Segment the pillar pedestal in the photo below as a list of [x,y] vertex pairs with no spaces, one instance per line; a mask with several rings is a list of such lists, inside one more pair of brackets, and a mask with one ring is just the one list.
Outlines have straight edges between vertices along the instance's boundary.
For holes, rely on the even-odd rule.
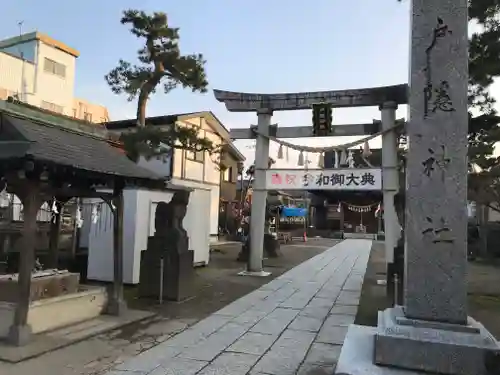
[[[402,307],[398,306],[379,312],[377,331],[375,335],[374,362],[378,365],[402,368],[440,374],[465,375],[487,375],[494,364],[497,354],[500,348],[494,337],[486,330],[482,324],[469,317],[466,325],[410,319],[406,318]],[[498,356],[498,364],[500,364],[500,356]]]
[[13,324],[15,325],[10,326],[7,340],[10,345],[17,346],[23,346],[27,344],[31,341],[33,333],[30,324],[19,325]]
[[128,308],[126,303],[124,299],[122,298],[117,298],[111,294],[108,301],[106,308],[106,314],[114,316],[120,316],[122,315],[126,312]]
[[423,321],[415,321],[404,318],[401,307],[396,307],[379,312],[379,322],[378,327],[351,325],[348,331],[343,344],[341,354],[337,363],[335,374],[342,375],[410,375],[448,374],[459,375],[495,375],[500,373],[500,360],[497,343],[491,334],[478,322],[469,317],[467,325],[460,325]]
[[265,271],[264,270],[258,271],[250,271],[246,270],[238,273],[239,276],[245,276],[262,277],[266,277],[271,275],[271,272]]

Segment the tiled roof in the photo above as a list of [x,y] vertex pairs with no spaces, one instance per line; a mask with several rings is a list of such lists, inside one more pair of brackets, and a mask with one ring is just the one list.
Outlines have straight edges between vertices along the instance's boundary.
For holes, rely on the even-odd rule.
[[25,142],[26,147],[21,150],[22,147],[8,147],[12,152],[0,152],[0,160],[15,157],[30,156],[39,161],[49,162],[82,170],[134,179],[155,180],[159,182],[163,179],[158,175],[137,165],[123,154],[118,148],[111,146],[106,138],[95,136],[57,125],[2,112],[0,112],[0,141],[6,149],[8,145],[14,141]]

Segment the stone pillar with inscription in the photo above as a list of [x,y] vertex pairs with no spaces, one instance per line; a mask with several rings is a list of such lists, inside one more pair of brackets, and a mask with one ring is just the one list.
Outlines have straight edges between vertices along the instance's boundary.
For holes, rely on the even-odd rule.
[[468,123],[467,100],[468,76],[468,33],[467,0],[412,0],[411,75],[410,79],[408,136],[409,144],[406,168],[405,275],[404,306],[389,309],[379,314],[378,330],[375,336],[375,364],[440,374],[475,375],[488,375],[499,352],[498,342],[482,326],[467,315],[466,255],[467,245],[467,217],[466,213],[467,183],[467,141]]

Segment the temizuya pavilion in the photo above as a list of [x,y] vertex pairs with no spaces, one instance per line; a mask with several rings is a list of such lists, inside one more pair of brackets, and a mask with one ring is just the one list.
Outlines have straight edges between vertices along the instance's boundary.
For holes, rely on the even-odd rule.
[[24,220],[22,234],[23,243],[18,273],[18,297],[13,321],[9,331],[9,342],[15,345],[23,345],[29,341],[32,333],[28,321],[28,315],[30,304],[31,277],[35,262],[35,241],[37,229],[37,214],[43,203],[53,200],[66,201],[73,197],[101,198],[109,205],[114,214],[114,237],[113,244],[114,282],[108,300],[107,313],[118,316],[124,306],[122,293],[123,267],[123,189],[128,186],[144,187],[154,189],[165,189],[164,179],[129,160],[121,149],[113,146],[102,127],[51,113],[23,103],[14,103],[10,101],[0,101],[0,177],[7,186],[7,191],[18,196],[22,203]]

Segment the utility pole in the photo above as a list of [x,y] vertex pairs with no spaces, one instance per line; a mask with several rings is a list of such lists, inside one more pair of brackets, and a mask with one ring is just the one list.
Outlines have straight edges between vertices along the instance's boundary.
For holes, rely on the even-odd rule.
[[22,61],[21,78],[20,86],[20,90],[18,94],[18,100],[23,101],[24,103],[25,99],[25,65],[24,53],[22,50],[21,43],[22,33],[24,21],[23,20],[18,22],[19,32],[19,38],[18,49],[20,57]]

